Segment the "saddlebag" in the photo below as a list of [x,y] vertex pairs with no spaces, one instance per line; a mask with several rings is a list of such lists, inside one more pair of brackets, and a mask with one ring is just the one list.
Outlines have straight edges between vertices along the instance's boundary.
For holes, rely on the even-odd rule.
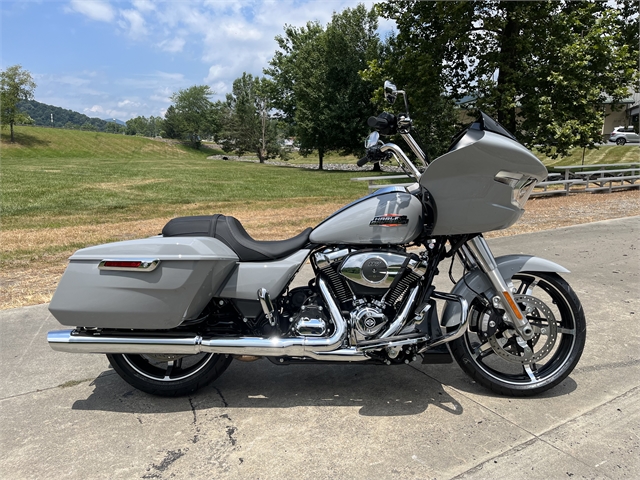
[[231,273],[238,261],[236,254],[221,241],[208,237],[177,237],[167,238],[159,236],[145,239],[111,243],[82,249],[73,254],[49,306],[50,312],[62,325],[107,328],[154,329],[170,329],[198,316]]

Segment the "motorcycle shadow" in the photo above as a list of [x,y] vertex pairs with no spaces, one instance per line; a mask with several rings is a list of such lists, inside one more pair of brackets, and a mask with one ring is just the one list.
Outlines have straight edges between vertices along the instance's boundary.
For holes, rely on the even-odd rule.
[[435,407],[449,414],[460,416],[463,412],[462,404],[444,389],[441,383],[410,366],[338,365],[299,365],[277,366],[265,360],[249,363],[233,362],[229,368],[218,380],[188,397],[168,398],[152,396],[132,388],[110,370],[104,372],[90,384],[94,389],[87,399],[75,401],[72,408],[76,410],[90,410],[129,413],[166,413],[190,411],[196,403],[199,408],[251,409],[258,408],[272,409],[300,407],[356,407],[361,416],[404,416],[421,414],[431,407]]

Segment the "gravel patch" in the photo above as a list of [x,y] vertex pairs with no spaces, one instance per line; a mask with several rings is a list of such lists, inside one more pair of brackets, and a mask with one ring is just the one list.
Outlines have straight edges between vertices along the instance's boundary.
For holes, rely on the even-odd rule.
[[[343,171],[362,172],[373,171],[373,164],[368,164],[362,167],[352,164],[323,163],[323,170],[334,171]],[[273,160],[266,160],[263,164],[313,170],[318,170],[318,163],[300,164],[293,164],[288,162]],[[215,160],[236,161],[251,163],[259,163],[258,158],[242,156],[244,157],[229,155],[215,155],[207,157],[207,159]],[[386,164],[381,167],[383,172],[403,173],[401,167]]]

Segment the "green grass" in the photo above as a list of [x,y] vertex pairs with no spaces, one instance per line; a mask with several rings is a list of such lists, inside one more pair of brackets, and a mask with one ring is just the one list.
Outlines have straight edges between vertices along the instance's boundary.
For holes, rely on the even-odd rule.
[[0,152],[2,164],[2,226],[6,229],[55,227],[73,225],[105,223],[170,216],[182,206],[192,204],[229,204],[242,205],[264,202],[287,206],[302,199],[312,207],[314,202],[340,201],[345,203],[366,193],[365,184],[349,181],[354,172],[317,171],[230,161],[206,160],[211,151],[200,151],[143,138],[100,133],[28,127],[17,127],[15,144],[8,144],[8,135],[3,134]]
[[[592,150],[584,149],[584,165],[609,164],[640,162],[640,148],[637,146],[604,145]],[[553,159],[534,150],[534,154],[549,168],[559,166],[582,165],[583,161],[583,149],[579,148],[574,148],[567,157]]]

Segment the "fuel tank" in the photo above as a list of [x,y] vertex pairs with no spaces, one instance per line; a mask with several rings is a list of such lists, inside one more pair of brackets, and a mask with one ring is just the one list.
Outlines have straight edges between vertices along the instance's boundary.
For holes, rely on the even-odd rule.
[[423,226],[422,203],[404,187],[388,187],[379,190],[348,205],[337,211],[321,223],[311,232],[310,242],[317,244],[337,244],[386,245],[391,244],[398,245],[405,244],[413,240],[422,232]]

